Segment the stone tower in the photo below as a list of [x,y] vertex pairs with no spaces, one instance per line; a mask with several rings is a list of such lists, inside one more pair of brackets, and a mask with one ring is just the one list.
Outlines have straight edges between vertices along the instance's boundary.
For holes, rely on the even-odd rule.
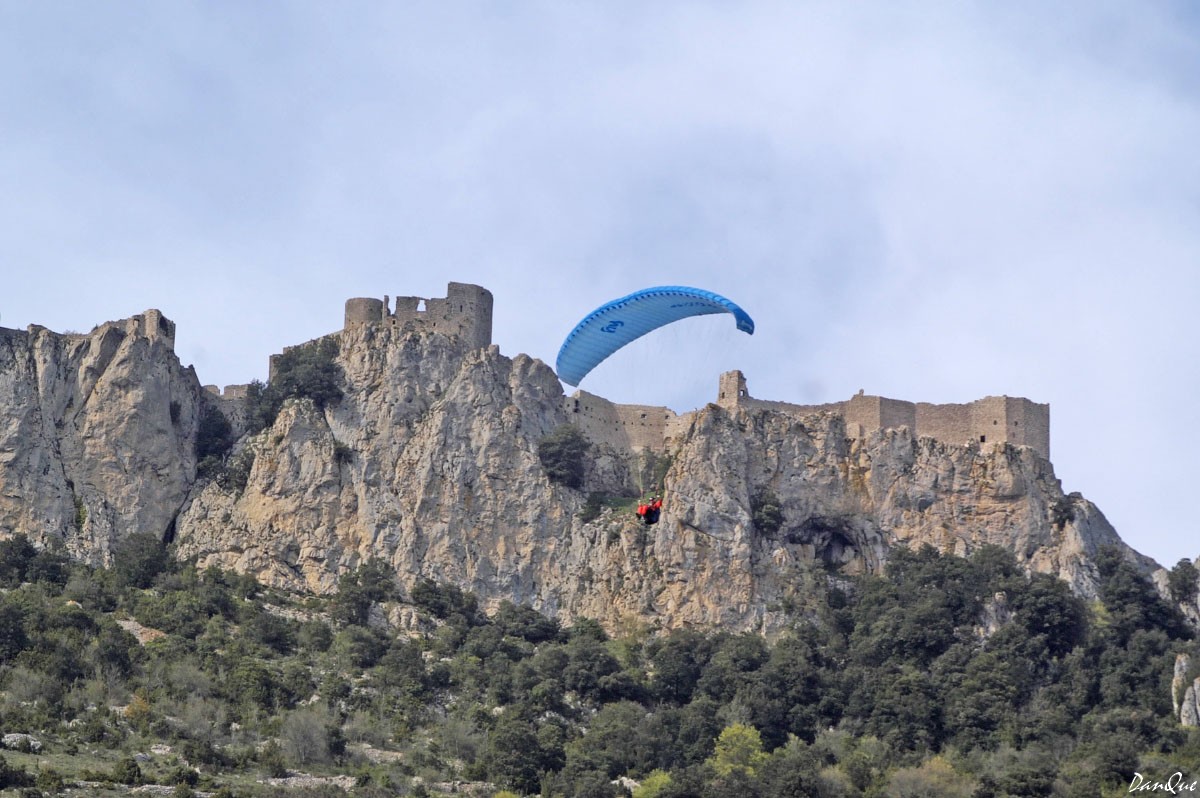
[[493,297],[489,291],[477,285],[451,282],[448,286],[446,298],[427,298],[412,296],[397,296],[394,301],[394,309],[389,308],[389,298],[353,298],[346,301],[344,323],[346,328],[364,324],[387,323],[395,327],[410,325],[417,329],[437,331],[456,336],[469,348],[487,348],[491,343],[492,329]]

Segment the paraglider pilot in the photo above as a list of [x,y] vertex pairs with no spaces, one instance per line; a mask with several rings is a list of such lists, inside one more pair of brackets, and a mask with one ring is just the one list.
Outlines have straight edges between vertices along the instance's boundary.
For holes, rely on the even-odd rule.
[[636,513],[644,522],[647,526],[652,525],[658,522],[662,505],[662,501],[660,497],[654,495],[649,502],[644,502],[638,506]]

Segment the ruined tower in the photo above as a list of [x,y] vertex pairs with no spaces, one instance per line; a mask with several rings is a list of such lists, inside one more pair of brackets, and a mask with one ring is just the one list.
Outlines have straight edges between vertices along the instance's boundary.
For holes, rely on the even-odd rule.
[[382,300],[373,298],[351,298],[345,302],[345,328],[371,323],[387,323],[396,328],[411,324],[413,328],[440,332],[457,337],[470,348],[486,348],[491,344],[492,328],[493,298],[489,291],[477,285],[451,282],[448,286],[446,298],[426,298],[414,296],[397,296],[392,307],[386,295]]

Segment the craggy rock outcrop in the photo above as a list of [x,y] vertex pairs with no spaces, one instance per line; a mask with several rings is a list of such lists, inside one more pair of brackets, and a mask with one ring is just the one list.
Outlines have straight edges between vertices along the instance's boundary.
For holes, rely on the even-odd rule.
[[[882,431],[862,440],[848,440],[841,416],[824,412],[802,419],[768,410],[728,410],[712,404],[695,412],[666,455],[673,460],[665,481],[667,503],[659,525],[641,528],[630,515],[607,511],[587,524],[579,516],[589,490],[611,490],[637,468],[630,454],[596,448],[585,489],[574,491],[548,482],[537,456],[538,441],[567,420],[559,381],[545,364],[524,356],[507,359],[495,348],[466,351],[454,339],[427,331],[377,325],[352,327],[339,335],[346,387],[343,399],[319,412],[310,402],[289,402],[273,426],[245,444],[256,453],[248,484],[240,494],[209,484],[178,519],[178,554],[250,572],[278,586],[329,591],[342,571],[375,556],[389,562],[409,587],[422,577],[453,582],[492,603],[508,598],[566,618],[587,614],[613,626],[631,619],[670,626],[690,624],[771,630],[783,619],[779,608],[799,603],[816,567],[878,571],[895,543],[931,544],[943,551],[965,555],[987,542],[1009,547],[1028,569],[1061,575],[1084,595],[1094,595],[1096,577],[1088,558],[1101,544],[1124,545],[1096,508],[1079,497],[1064,497],[1050,465],[1027,447],[954,446],[911,437],[905,429]],[[777,529],[755,529],[755,501],[767,494],[777,503],[783,520]]]
[[192,369],[183,369],[173,351],[174,326],[156,310],[126,320],[103,324],[87,334],[58,334],[34,325],[26,331],[0,329],[0,528],[0,533],[21,533],[41,544],[60,539],[73,556],[103,562],[116,538],[139,530],[167,536],[195,478],[194,446],[201,389]]
[[1200,677],[1195,678],[1189,683],[1188,677],[1191,663],[1187,653],[1179,653],[1176,658],[1172,683],[1172,696],[1174,711],[1182,726],[1200,726]]
[[[607,624],[699,625],[771,631],[783,622],[783,609],[801,607],[828,568],[848,573],[880,570],[892,546],[930,544],[942,551],[965,555],[990,542],[1011,549],[1026,569],[1060,575],[1085,597],[1096,593],[1092,555],[1101,544],[1124,546],[1097,508],[1078,495],[1064,496],[1050,464],[1029,448],[1006,445],[950,445],[895,429],[850,439],[842,416],[827,411],[799,417],[766,408],[705,407],[687,415],[666,446],[665,509],[656,527],[638,526],[630,512],[607,509],[588,522],[582,514],[589,491],[633,494],[643,462],[633,452],[593,446],[582,491],[550,483],[538,457],[538,442],[569,420],[560,383],[547,365],[524,355],[507,358],[496,347],[472,348],[451,334],[410,324],[356,324],[337,334],[344,396],[320,409],[308,400],[287,402],[271,427],[237,444],[254,461],[243,489],[195,479],[194,448],[203,395],[193,371],[181,367],[173,352],[173,327],[157,310],[80,335],[0,330],[0,535],[23,533],[42,543],[60,538],[75,555],[103,561],[119,536],[145,531],[173,541],[177,556],[245,571],[274,586],[332,591],[340,574],[374,557],[390,563],[405,587],[425,578],[455,583],[494,605],[505,598],[563,618],[591,616]],[[1127,556],[1151,572],[1155,564],[1126,548]]]

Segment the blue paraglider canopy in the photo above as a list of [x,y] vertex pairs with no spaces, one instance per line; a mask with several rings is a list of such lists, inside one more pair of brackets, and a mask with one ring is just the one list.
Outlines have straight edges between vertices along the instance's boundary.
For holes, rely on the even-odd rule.
[[593,369],[615,351],[642,336],[665,325],[694,316],[729,313],[735,317],[737,329],[749,334],[754,333],[754,323],[750,316],[735,303],[713,292],[684,286],[662,286],[644,289],[604,304],[590,313],[568,334],[557,356],[556,368],[559,378],[574,387]]

